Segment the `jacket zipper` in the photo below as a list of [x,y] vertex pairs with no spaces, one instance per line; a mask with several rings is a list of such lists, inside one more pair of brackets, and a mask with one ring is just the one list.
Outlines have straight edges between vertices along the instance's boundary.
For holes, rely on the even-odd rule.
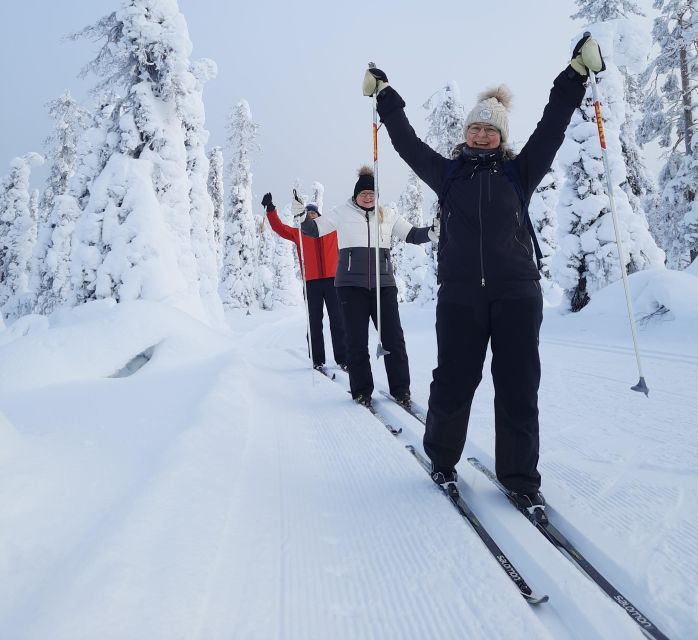
[[366,212],[365,215],[367,226],[367,244],[368,248],[367,269],[367,282],[369,291],[371,287],[370,269],[371,265],[370,252],[371,244],[370,231],[369,212]]
[[351,269],[351,265],[352,253],[350,249],[349,252],[349,256],[348,267],[347,271],[350,271]]
[[318,239],[321,241],[316,243],[316,249],[318,257],[318,261],[320,268],[320,273],[319,275],[322,279],[325,275],[324,263],[323,252],[322,243],[323,243],[322,239]]
[[483,189],[482,180],[482,172],[479,172],[479,181],[480,185],[479,194],[478,209],[478,213],[480,228],[480,254],[481,276],[481,288],[486,286],[484,267],[483,246],[483,232],[482,209],[482,193]]

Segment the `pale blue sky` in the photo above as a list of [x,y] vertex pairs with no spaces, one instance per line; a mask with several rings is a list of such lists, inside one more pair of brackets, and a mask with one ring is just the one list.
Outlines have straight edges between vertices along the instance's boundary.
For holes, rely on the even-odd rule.
[[[254,199],[271,189],[278,205],[288,202],[295,178],[309,189],[314,179],[326,184],[326,204],[336,204],[352,194],[356,167],[371,160],[371,101],[360,94],[365,64],[371,59],[387,73],[391,82],[407,101],[407,113],[419,134],[424,131],[422,102],[450,80],[456,80],[468,110],[484,87],[505,81],[515,94],[510,128],[513,141],[525,141],[538,120],[554,76],[567,64],[571,44],[584,25],[568,18],[576,9],[573,0],[501,0],[494,2],[377,0],[369,3],[337,3],[315,0],[240,3],[206,0],[179,0],[194,45],[193,58],[210,57],[218,63],[218,77],[206,84],[204,95],[211,145],[225,145],[225,117],[237,100],[248,99],[254,119],[261,125],[259,141],[262,150],[255,158]],[[10,158],[28,151],[40,151],[51,126],[43,104],[69,88],[78,100],[88,101],[87,91],[96,79],[78,80],[78,71],[97,52],[95,43],[63,41],[63,36],[90,24],[120,6],[119,0],[26,0],[0,3],[0,56],[4,86],[0,109],[3,134],[0,138],[0,174],[4,174]],[[406,181],[408,169],[391,148],[386,132],[380,132],[380,169],[382,200],[397,200]]]

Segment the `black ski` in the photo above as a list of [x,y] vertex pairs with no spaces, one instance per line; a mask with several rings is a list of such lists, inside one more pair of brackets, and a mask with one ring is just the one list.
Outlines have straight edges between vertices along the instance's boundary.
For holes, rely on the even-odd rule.
[[397,428],[392,425],[379,413],[376,410],[372,405],[365,405],[361,404],[361,406],[365,407],[376,419],[380,421],[383,425],[393,436],[397,436],[402,433],[402,428]]
[[323,366],[319,367],[313,367],[314,370],[319,372],[333,381],[337,378],[335,373],[330,374],[328,370]]
[[511,492],[499,482],[495,474],[475,457],[469,457],[468,461],[494,483],[497,488],[504,494],[514,507],[531,522],[542,535],[594,582],[639,625],[646,636],[655,640],[668,640],[667,636],[660,631],[647,617],[624,596],[603,576],[549,520],[542,522],[537,519],[535,515],[529,514],[527,510],[518,508],[511,496]]
[[[505,572],[516,585],[522,595],[529,604],[535,605],[547,602],[550,598],[546,595],[539,597],[533,595],[532,591],[523,578],[489,534],[461,496],[455,483],[450,483],[440,488],[464,519],[468,521],[490,552],[499,563]],[[430,464],[426,458],[411,445],[407,445],[407,448],[427,472],[431,472]]]
[[400,407],[412,416],[423,424],[426,424],[426,416],[422,412],[418,411],[412,402],[409,406],[404,404],[397,401],[393,396],[386,392],[380,389],[380,394],[387,398]]

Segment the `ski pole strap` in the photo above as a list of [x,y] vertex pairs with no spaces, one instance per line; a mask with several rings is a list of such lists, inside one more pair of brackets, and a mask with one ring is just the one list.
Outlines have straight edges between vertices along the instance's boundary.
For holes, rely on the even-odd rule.
[[528,207],[526,207],[525,214],[526,221],[528,230],[533,243],[536,259],[537,267],[540,272],[543,266],[542,262],[543,256],[539,243],[528,212]]
[[529,203],[526,199],[518,172],[516,166],[511,162],[502,162],[502,172],[510,181],[514,187],[521,202],[522,212],[526,222],[526,226],[532,241],[536,258],[536,264],[539,271],[542,269],[542,262],[543,256],[529,213]]

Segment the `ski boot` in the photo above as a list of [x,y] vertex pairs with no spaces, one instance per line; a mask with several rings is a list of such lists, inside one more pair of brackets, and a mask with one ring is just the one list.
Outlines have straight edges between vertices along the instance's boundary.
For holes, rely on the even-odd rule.
[[449,485],[453,485],[455,488],[458,476],[456,470],[452,468],[436,467],[433,462],[432,462],[430,475],[433,481],[448,491]]
[[546,502],[542,493],[538,491],[529,493],[522,493],[510,492],[511,499],[518,510],[524,511],[533,516],[538,523],[547,525],[548,521],[545,511]]

